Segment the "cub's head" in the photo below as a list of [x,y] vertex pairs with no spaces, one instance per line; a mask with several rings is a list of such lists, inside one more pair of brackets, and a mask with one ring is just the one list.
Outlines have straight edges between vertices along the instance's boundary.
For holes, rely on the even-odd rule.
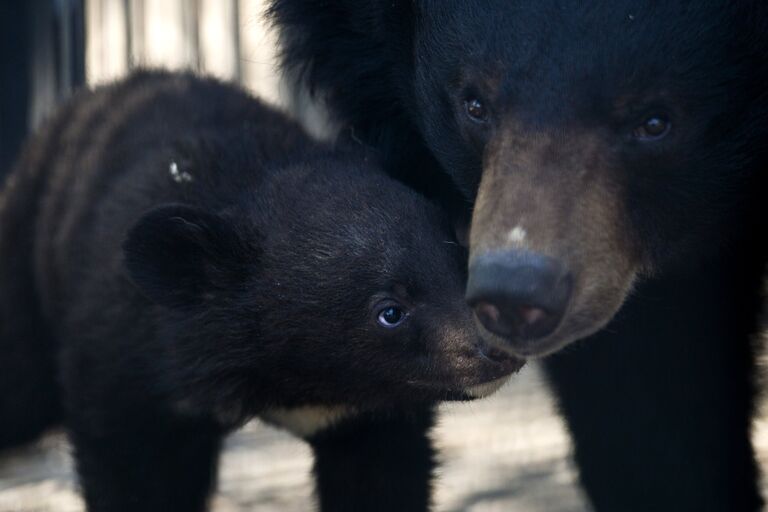
[[477,397],[490,393],[522,365],[522,361],[486,346],[477,334],[471,310],[465,304],[466,252],[453,238],[451,227],[438,209],[412,191],[359,160],[329,157],[287,167],[252,191],[246,191],[230,209],[215,212],[181,205],[164,205],[146,214],[131,230],[125,244],[126,265],[132,281],[178,323],[173,354],[196,373],[191,377],[203,382],[209,372],[222,390],[272,402],[265,405],[340,404],[375,406]]

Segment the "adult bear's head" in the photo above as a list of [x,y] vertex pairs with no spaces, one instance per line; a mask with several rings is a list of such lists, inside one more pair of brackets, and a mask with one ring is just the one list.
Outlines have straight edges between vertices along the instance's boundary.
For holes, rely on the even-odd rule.
[[[392,161],[396,172],[426,147],[465,198],[474,203],[470,240],[471,258],[467,295],[484,336],[520,356],[546,355],[604,326],[621,306],[637,279],[697,260],[728,243],[735,221],[757,195],[756,159],[765,159],[768,8],[760,1],[729,2],[724,0],[650,2],[635,0],[588,2],[557,0],[490,0],[471,2],[457,0],[339,1],[333,5],[305,0],[275,0],[273,14],[282,28],[286,64],[301,66],[310,85],[323,92],[334,113],[363,139],[401,157]],[[415,171],[421,173],[426,160],[419,158]]]

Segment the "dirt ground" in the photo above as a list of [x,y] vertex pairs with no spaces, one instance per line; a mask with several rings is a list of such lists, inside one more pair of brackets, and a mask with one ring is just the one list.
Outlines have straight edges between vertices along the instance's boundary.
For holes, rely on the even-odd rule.
[[[435,510],[439,512],[572,512],[589,510],[576,483],[576,472],[570,457],[570,443],[562,422],[555,413],[550,395],[543,382],[540,370],[534,365],[530,365],[500,391],[489,399],[467,404],[444,405],[440,423],[434,434],[443,461],[437,481]],[[308,448],[301,442],[284,433],[254,421],[228,439],[222,461],[219,488],[213,507],[214,512],[296,512],[314,509],[309,471],[311,463]],[[83,505],[76,492],[77,486],[67,442],[61,434],[52,434],[36,445],[0,456],[0,512],[82,512]],[[768,417],[762,416],[756,423],[755,441],[764,468],[768,468]]]

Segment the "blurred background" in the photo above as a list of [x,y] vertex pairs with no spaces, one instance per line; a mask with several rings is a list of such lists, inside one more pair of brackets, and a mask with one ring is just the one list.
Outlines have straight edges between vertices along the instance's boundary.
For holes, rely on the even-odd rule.
[[[275,68],[275,37],[263,21],[264,0],[0,0],[0,176],[8,169],[25,135],[39,125],[75,88],[113,81],[138,66],[189,69],[238,82],[264,99],[296,113],[312,133],[321,136],[328,131],[321,111],[310,104],[308,97],[286,85]],[[531,363],[493,398],[471,403],[444,405],[434,437],[443,461],[436,484],[436,511],[568,512],[590,510],[578,486],[568,435],[558,415],[539,368]],[[310,452],[302,442],[254,420],[228,440],[221,464],[219,490],[213,508],[214,512],[255,511],[304,511],[313,509]],[[63,434],[54,432],[36,445],[0,454],[0,512],[82,512],[69,448]],[[756,420],[754,438],[764,471],[768,466],[768,417],[761,413]]]

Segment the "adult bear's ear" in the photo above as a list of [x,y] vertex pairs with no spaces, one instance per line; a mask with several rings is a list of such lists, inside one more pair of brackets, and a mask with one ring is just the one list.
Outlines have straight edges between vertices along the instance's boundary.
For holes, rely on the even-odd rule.
[[256,252],[237,232],[233,225],[221,216],[183,205],[169,205],[159,207],[145,214],[129,231],[123,247],[126,268],[132,281],[153,301],[170,307],[183,308],[194,307],[223,294],[232,293],[233,288],[245,282],[248,274],[248,262],[252,263]]

